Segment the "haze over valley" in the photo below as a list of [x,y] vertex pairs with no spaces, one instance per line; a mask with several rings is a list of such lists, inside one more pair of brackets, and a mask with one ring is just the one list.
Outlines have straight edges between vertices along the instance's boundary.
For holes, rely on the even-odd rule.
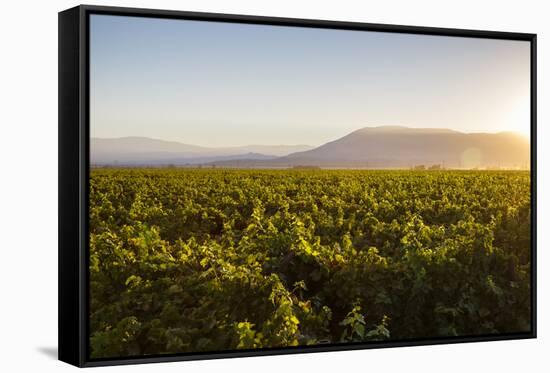
[[528,138],[513,132],[485,133],[465,133],[448,129],[426,128],[412,128],[401,126],[379,126],[377,127],[365,127],[317,147],[306,145],[254,145],[235,147],[207,147],[142,137],[105,138],[91,138],[91,163],[95,166],[192,166],[246,168],[281,168],[304,167],[337,168],[392,168],[433,167],[466,169],[477,168],[529,168],[530,147]]

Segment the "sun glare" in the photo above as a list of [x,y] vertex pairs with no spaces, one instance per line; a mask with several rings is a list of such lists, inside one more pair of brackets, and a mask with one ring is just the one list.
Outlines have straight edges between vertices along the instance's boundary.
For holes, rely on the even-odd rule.
[[511,113],[509,120],[509,130],[516,132],[530,140],[530,101],[528,97],[520,99]]

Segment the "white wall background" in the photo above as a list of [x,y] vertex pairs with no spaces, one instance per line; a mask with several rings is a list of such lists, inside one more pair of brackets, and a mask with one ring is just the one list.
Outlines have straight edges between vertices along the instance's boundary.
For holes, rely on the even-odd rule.
[[[4,372],[33,371],[67,371],[73,368],[56,360],[57,346],[57,12],[78,4],[74,1],[4,1],[0,14],[0,332],[0,370]],[[550,146],[547,105],[549,101],[550,27],[545,1],[469,0],[443,1],[439,0],[359,1],[252,0],[110,1],[97,1],[93,4],[307,18],[443,27],[481,29],[538,33],[539,173],[538,183],[539,229],[538,259],[539,339],[531,340],[356,351],[175,363],[107,368],[111,371],[138,371],[235,372],[259,371],[266,372],[394,371],[450,372],[485,371],[499,372],[544,371],[550,367],[550,330],[548,298],[550,276],[547,270],[549,235],[549,195],[542,192],[550,185],[549,174],[543,171],[548,165],[548,153],[544,146]]]

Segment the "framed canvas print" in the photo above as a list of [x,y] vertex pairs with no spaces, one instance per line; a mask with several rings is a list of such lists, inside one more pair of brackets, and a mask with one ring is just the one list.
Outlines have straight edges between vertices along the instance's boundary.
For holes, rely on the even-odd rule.
[[78,366],[90,366],[529,338],[536,337],[536,174],[536,35],[530,34],[91,6],[80,6],[59,13],[59,359]]

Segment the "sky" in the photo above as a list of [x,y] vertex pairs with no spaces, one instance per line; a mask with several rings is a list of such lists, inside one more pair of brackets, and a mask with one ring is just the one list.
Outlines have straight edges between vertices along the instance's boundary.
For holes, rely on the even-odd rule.
[[393,125],[426,128],[447,128],[465,132],[490,132],[515,131],[528,136],[530,123],[530,42],[487,39],[243,24],[101,15],[92,15],[90,22],[90,129],[92,137],[111,138],[130,136],[141,136],[211,147],[238,146],[253,144],[270,145],[305,144],[315,146],[334,140],[360,128],[372,126]]

